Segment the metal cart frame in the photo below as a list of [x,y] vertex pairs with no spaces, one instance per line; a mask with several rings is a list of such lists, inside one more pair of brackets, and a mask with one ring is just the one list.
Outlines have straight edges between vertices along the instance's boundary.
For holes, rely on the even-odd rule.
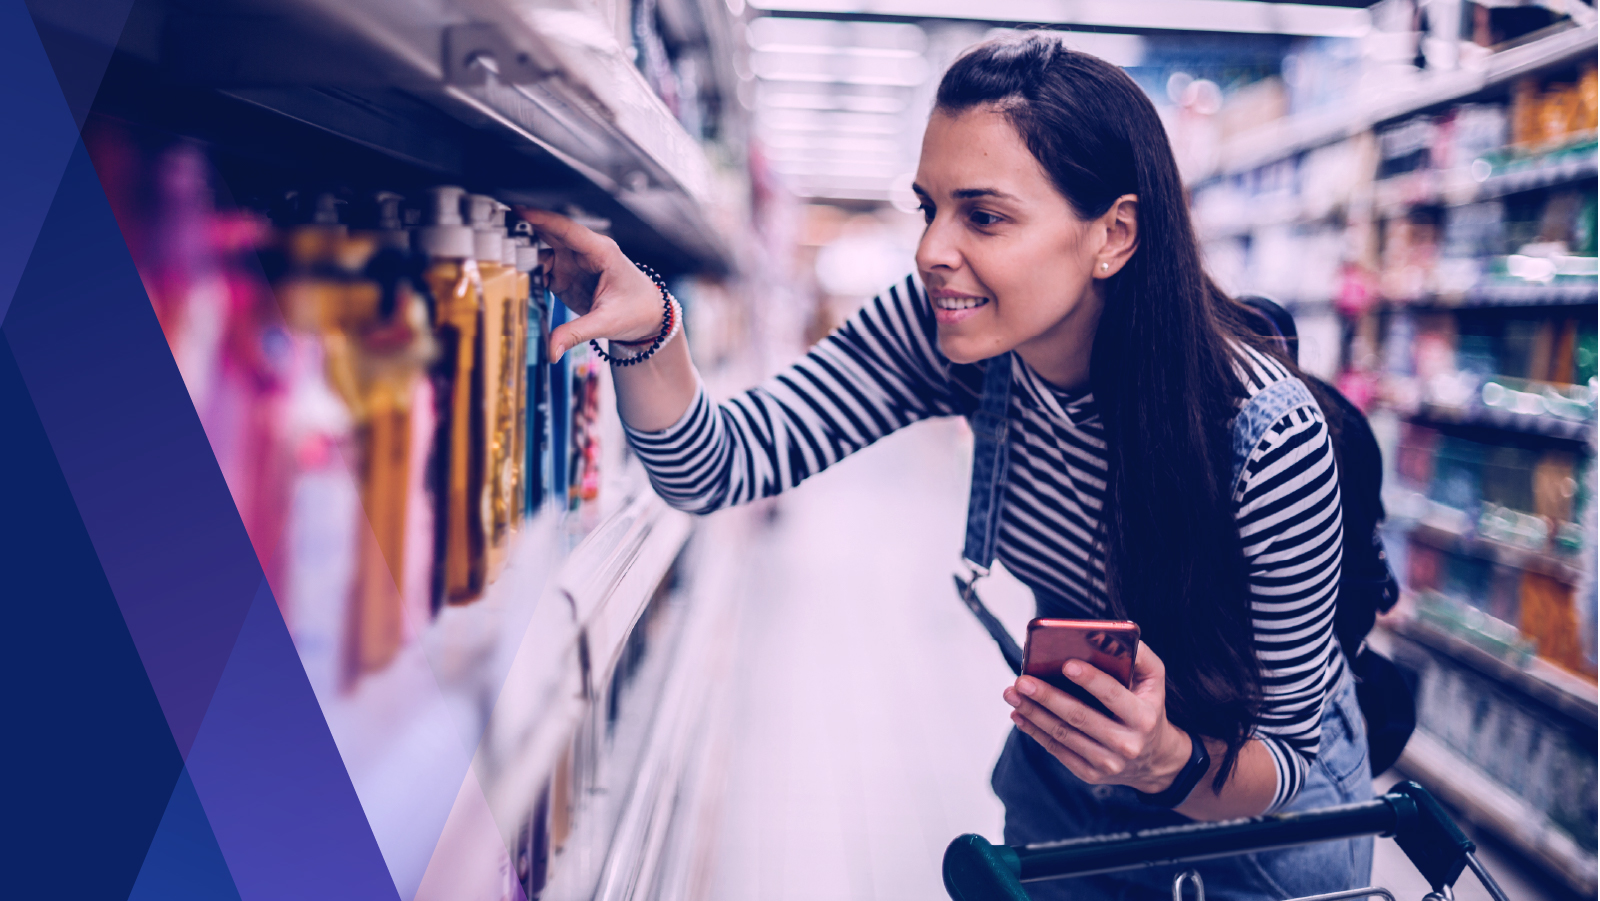
[[[1475,855],[1476,845],[1463,834],[1436,799],[1421,786],[1407,780],[1371,801],[1306,812],[1278,814],[1216,823],[1200,823],[1023,846],[997,846],[974,834],[960,836],[947,847],[943,862],[944,884],[953,901],[1029,901],[1023,883],[1164,865],[1371,835],[1392,837],[1433,888],[1424,901],[1452,900],[1452,886],[1469,867],[1496,901],[1509,900]],[[1372,896],[1394,897],[1387,890],[1373,887],[1316,896],[1298,901],[1331,901]],[[1182,901],[1184,883],[1191,882],[1199,899],[1204,897],[1198,874],[1188,870],[1174,878],[1174,901]]]

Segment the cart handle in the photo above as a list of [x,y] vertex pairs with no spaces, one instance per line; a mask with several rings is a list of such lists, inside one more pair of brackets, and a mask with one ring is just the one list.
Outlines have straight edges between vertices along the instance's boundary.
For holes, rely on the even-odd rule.
[[[942,865],[946,890],[955,901],[1027,901],[1021,883],[1186,862],[1369,835],[1392,836],[1437,893],[1454,884],[1475,848],[1430,793],[1415,783],[1406,780],[1372,801],[1323,809],[1211,823],[1199,823],[1022,846],[994,846],[978,835],[962,835],[948,846]],[[1484,881],[1498,899],[1505,898],[1491,878]]]

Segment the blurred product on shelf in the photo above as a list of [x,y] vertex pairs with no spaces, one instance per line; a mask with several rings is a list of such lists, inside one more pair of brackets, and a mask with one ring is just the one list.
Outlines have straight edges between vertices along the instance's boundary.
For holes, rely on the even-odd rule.
[[419,251],[429,260],[424,277],[434,301],[434,324],[442,349],[434,374],[436,396],[441,400],[435,494],[438,504],[436,557],[441,563],[436,576],[435,603],[467,603],[480,597],[488,581],[487,541],[490,526],[483,501],[487,468],[485,371],[483,282],[477,263],[475,232],[463,219],[464,189],[442,186],[432,190],[428,221],[418,232]]
[[326,380],[349,413],[364,521],[356,523],[356,572],[346,638],[349,675],[381,669],[392,660],[403,640],[408,511],[413,473],[425,467],[427,447],[415,447],[412,413],[423,384],[422,375],[434,352],[424,299],[407,274],[398,239],[386,240],[380,231],[350,230],[339,222],[338,198],[326,193],[315,195],[307,220],[287,227],[281,233],[281,248],[288,267],[273,286],[292,331],[320,339]]
[[482,363],[479,368],[482,416],[483,478],[480,500],[485,549],[486,583],[497,578],[505,563],[514,520],[517,467],[514,455],[516,433],[521,430],[521,413],[517,409],[519,374],[526,371],[519,352],[526,342],[521,319],[527,300],[516,295],[518,280],[514,255],[506,261],[505,205],[486,195],[468,195],[464,204],[474,236],[474,253],[483,287],[483,305],[480,319]]
[[[411,205],[391,191],[283,190],[271,213],[218,209],[212,164],[198,145],[144,135],[96,118],[88,131],[92,147],[165,333],[244,521],[315,684],[340,690],[388,666],[442,605],[475,601],[502,572],[522,520],[540,510],[557,469],[562,472],[561,509],[579,510],[600,496],[600,366],[585,356],[550,367],[544,349],[555,303],[539,273],[539,248],[527,226],[508,232],[505,203],[452,186],[430,188]],[[136,187],[146,178],[158,186],[152,193]]]

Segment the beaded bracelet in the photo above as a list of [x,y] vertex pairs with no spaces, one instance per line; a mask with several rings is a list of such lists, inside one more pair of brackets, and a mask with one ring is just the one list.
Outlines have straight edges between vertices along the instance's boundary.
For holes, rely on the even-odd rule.
[[[650,348],[658,339],[652,338],[643,341],[629,342],[614,340],[608,341],[608,353],[610,358],[617,365],[626,365],[652,352]],[[660,339],[660,346],[664,346],[677,336],[682,326],[682,310],[675,298],[672,302],[672,321],[664,339]],[[620,347],[622,353],[617,352]]]
[[617,357],[602,349],[597,340],[590,340],[591,349],[603,360],[615,366],[628,366],[643,362],[653,356],[675,331],[677,318],[674,314],[675,303],[663,279],[650,267],[642,263],[635,263],[638,269],[649,277],[659,290],[663,301],[662,329],[649,343],[649,348],[636,355],[625,357]]

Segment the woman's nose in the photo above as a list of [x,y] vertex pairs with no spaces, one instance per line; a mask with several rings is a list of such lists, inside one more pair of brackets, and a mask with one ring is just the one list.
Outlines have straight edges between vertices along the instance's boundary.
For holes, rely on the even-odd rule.
[[915,259],[920,270],[928,272],[937,269],[948,270],[960,267],[961,258],[955,244],[950,238],[948,227],[936,217],[934,221],[927,226],[919,242]]

